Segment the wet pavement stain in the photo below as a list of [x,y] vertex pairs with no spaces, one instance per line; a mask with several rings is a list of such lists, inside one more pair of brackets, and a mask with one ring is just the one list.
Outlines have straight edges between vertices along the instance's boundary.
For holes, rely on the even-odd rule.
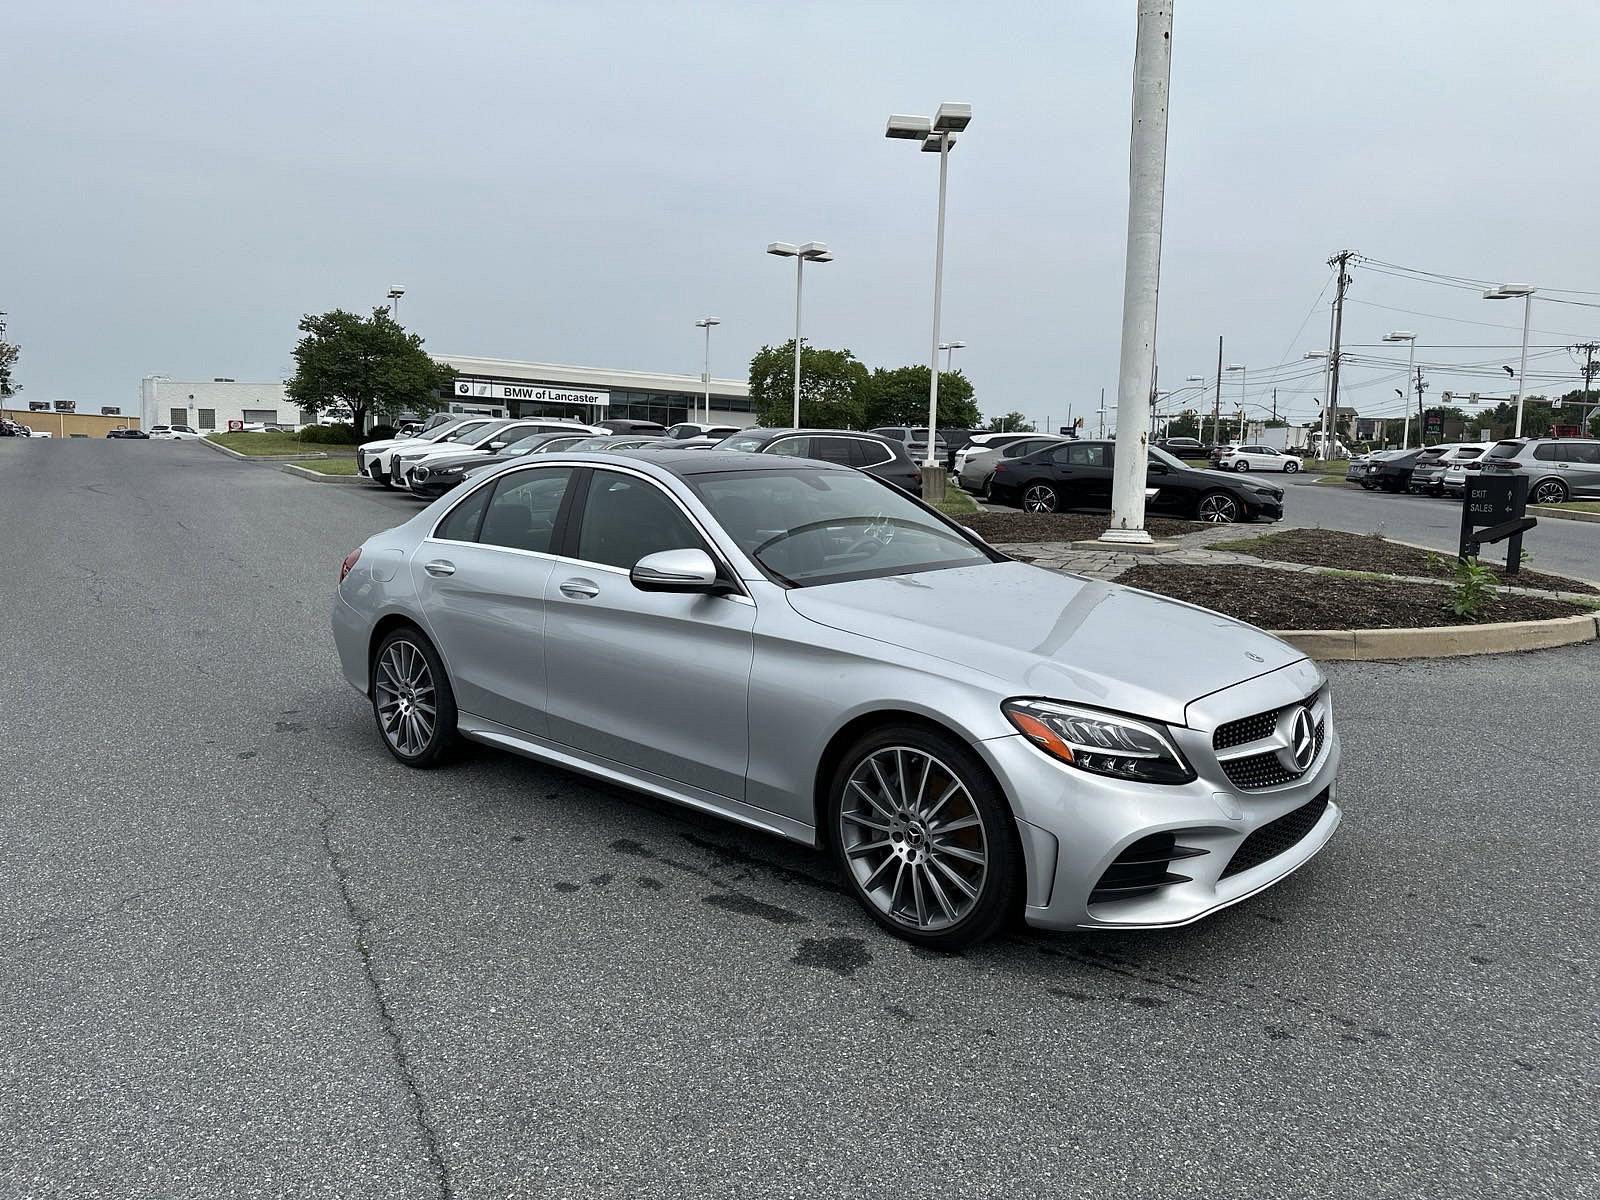
[[729,892],[720,892],[702,896],[702,902],[722,910],[742,915],[757,917],[775,924],[789,924],[808,923],[808,918],[791,910],[764,902],[739,893]]
[[557,882],[553,887],[559,892],[568,893],[575,892],[579,890],[580,885],[568,882]]
[[914,1023],[916,1018],[907,1008],[899,1004],[886,1004],[882,1010],[906,1024]]
[[866,951],[864,939],[852,937],[808,938],[802,940],[791,962],[797,965],[825,969],[845,978],[853,976],[859,970],[872,962],[872,956]]
[[603,887],[610,884],[614,880],[614,875],[610,873],[602,873],[590,877],[589,882],[596,886]]
[[659,891],[664,888],[664,884],[659,879],[648,876],[642,876],[637,879],[638,886],[647,890],[655,891]]

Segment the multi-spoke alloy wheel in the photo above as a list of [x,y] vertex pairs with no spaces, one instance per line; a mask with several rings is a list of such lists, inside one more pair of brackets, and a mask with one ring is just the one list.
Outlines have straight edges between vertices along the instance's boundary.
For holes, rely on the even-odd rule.
[[456,710],[446,676],[434,650],[418,632],[400,629],[386,638],[373,658],[371,694],[375,715],[386,745],[401,761],[414,766],[432,766],[454,745]]
[[1567,497],[1567,489],[1560,480],[1542,480],[1535,490],[1533,498],[1534,502],[1540,504],[1555,504],[1564,502]]
[[835,782],[831,829],[836,857],[849,875],[859,898],[880,923],[904,938],[951,949],[988,936],[1006,916],[1021,870],[1008,811],[986,774],[965,749],[919,730],[888,731],[866,742],[848,757]]
[[1211,492],[1202,497],[1197,506],[1197,516],[1202,521],[1213,523],[1231,523],[1239,520],[1239,504],[1232,496],[1222,492]]
[[1054,488],[1047,484],[1030,484],[1024,491],[1022,502],[1023,509],[1028,512],[1052,513],[1056,511],[1058,504],[1057,494]]

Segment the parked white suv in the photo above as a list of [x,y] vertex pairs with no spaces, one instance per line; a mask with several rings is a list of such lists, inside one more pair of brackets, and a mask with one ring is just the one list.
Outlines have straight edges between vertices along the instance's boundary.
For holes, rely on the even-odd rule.
[[1292,453],[1257,444],[1231,444],[1219,447],[1212,452],[1212,464],[1220,469],[1243,472],[1253,470],[1293,473],[1301,470],[1301,460]]
[[203,436],[200,432],[187,425],[157,425],[151,427],[149,433],[151,440],[198,440]]
[[382,439],[365,443],[358,447],[356,457],[358,474],[364,475],[388,487],[397,486],[390,480],[390,470],[394,452],[426,446],[467,435],[489,423],[490,417],[473,417],[440,424],[413,438]]

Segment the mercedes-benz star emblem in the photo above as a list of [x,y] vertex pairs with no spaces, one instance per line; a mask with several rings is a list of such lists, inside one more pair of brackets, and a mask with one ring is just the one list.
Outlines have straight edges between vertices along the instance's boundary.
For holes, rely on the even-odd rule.
[[1315,730],[1310,710],[1302,705],[1295,713],[1290,730],[1291,742],[1290,751],[1292,755],[1295,768],[1302,773],[1310,767],[1315,754]]

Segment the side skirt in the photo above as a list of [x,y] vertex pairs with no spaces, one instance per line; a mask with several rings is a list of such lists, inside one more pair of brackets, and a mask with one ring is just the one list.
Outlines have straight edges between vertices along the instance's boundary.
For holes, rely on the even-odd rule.
[[739,801],[678,783],[650,773],[633,771],[617,761],[585,755],[581,752],[462,711],[457,721],[460,733],[471,740],[595,778],[814,847],[818,843],[814,827]]

